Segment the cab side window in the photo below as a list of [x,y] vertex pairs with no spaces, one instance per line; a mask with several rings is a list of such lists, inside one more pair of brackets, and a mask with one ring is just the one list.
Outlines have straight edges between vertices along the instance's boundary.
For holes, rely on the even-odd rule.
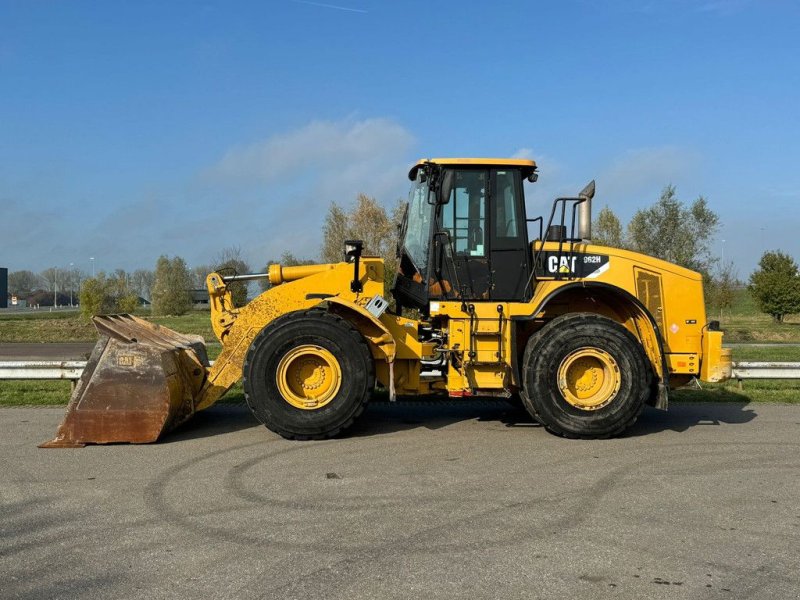
[[505,171],[496,171],[494,191],[495,207],[494,223],[495,237],[499,239],[506,238],[518,238],[520,229],[520,222],[517,212],[515,172]]
[[458,254],[470,256],[486,256],[486,210],[487,173],[484,171],[464,170],[454,172],[454,183],[449,196],[449,202],[443,206],[442,225],[448,232],[452,241],[454,250]]

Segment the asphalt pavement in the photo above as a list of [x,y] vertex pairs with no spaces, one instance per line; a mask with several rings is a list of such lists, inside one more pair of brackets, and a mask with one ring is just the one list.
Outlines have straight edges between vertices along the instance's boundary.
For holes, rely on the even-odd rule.
[[84,360],[88,358],[96,343],[70,342],[68,343],[0,343],[0,360]]
[[245,407],[222,405],[201,414],[158,444],[40,450],[35,445],[52,436],[64,410],[48,408],[0,409],[0,593],[3,598],[340,598],[345,599],[426,598],[730,598],[783,599],[800,598],[800,406],[676,403],[667,414],[648,409],[626,437],[607,441],[569,441],[552,436],[503,402],[471,402],[378,404],[370,406],[351,434],[343,439],[306,443],[284,441],[256,423]]

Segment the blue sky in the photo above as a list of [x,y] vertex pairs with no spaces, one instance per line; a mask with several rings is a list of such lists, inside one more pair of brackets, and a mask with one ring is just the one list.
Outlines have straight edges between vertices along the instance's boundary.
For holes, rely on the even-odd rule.
[[349,203],[361,191],[390,205],[407,191],[407,168],[420,156],[532,156],[540,165],[540,182],[527,188],[529,213],[546,212],[555,194],[574,194],[591,178],[597,179],[597,206],[610,205],[624,219],[655,200],[663,186],[672,182],[685,202],[704,194],[723,222],[713,251],[735,261],[740,277],[749,274],[763,250],[781,248],[800,260],[800,2],[713,0],[510,2],[395,2],[371,0],[228,2],[41,2],[0,0],[0,264],[14,270],[75,264],[87,270],[93,256],[99,269],[152,267],[159,254],[181,255],[192,265],[208,263],[224,246],[239,245],[255,268],[288,249],[301,256],[317,256],[320,226],[329,202]]

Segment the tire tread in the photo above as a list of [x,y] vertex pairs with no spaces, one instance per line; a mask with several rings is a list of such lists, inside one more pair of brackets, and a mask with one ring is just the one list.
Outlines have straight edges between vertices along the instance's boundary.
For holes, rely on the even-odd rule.
[[245,401],[253,413],[266,428],[286,439],[300,441],[324,440],[336,437],[351,426],[364,411],[371,395],[369,391],[361,400],[346,420],[334,428],[327,428],[319,427],[318,431],[310,433],[297,433],[281,427],[277,423],[267,422],[259,418],[254,407],[254,400],[248,390],[247,375],[260,343],[265,337],[273,335],[281,328],[300,319],[308,320],[323,319],[341,329],[359,345],[360,351],[366,359],[370,367],[367,374],[367,390],[374,390],[375,376],[374,365],[369,347],[366,341],[359,331],[349,321],[338,315],[321,308],[311,308],[282,315],[261,330],[254,339],[249,348],[243,363],[243,382],[245,390]]
[[[533,357],[541,348],[542,344],[556,327],[561,331],[577,334],[584,333],[587,325],[596,324],[619,326],[617,322],[596,313],[576,313],[563,315],[552,320],[531,336],[527,343],[523,357],[523,382],[528,383],[531,379],[530,373],[533,368]],[[638,408],[626,419],[610,430],[598,433],[584,433],[567,430],[549,419],[538,410],[536,403],[532,402],[527,392],[527,385],[523,385],[521,395],[524,405],[533,418],[541,424],[552,434],[569,439],[607,439],[618,436],[634,424],[644,409],[644,402],[639,402]],[[630,341],[636,344],[637,351],[641,352],[640,346],[630,333],[625,330],[630,337]],[[650,361],[644,360],[648,366]]]

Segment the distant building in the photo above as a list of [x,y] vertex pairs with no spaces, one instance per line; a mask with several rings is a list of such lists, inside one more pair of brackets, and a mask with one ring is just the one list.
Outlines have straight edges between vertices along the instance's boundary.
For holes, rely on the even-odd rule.
[[193,308],[197,308],[204,309],[209,307],[209,294],[207,289],[201,288],[203,289],[193,289],[189,290],[192,304]]
[[0,267],[0,309],[8,308],[8,269]]

